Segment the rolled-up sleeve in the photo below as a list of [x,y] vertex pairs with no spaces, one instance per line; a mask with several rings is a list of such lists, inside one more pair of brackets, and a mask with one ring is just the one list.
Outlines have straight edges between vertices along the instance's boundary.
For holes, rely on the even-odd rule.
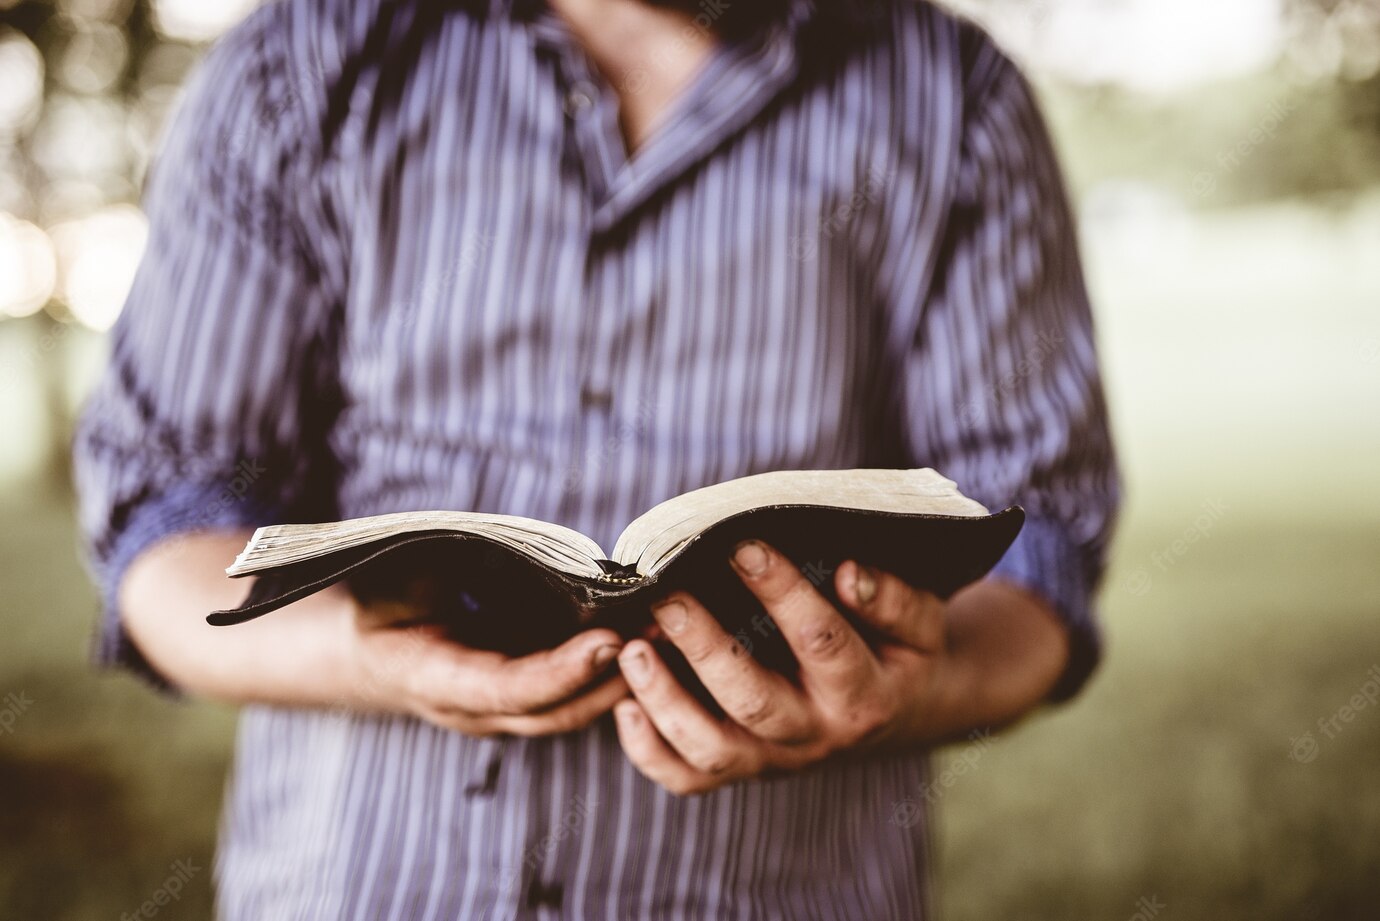
[[189,532],[257,526],[284,515],[303,515],[319,509],[330,477],[322,433],[336,406],[334,339],[336,288],[317,254],[331,231],[312,202],[314,157],[303,122],[309,102],[295,85],[276,6],[264,8],[212,50],[188,89],[150,174],[144,205],[150,224],[148,246],[112,338],[110,364],[83,413],[73,447],[82,529],[106,605],[95,649],[98,661],[147,669],[121,625],[115,594],[126,566],[152,544]]
[[1095,350],[1089,302],[1079,261],[1075,228],[1052,146],[1030,88],[1012,64],[975,30],[966,48],[963,134],[943,248],[906,363],[905,396],[911,460],[936,467],[989,507],[1022,504],[1029,515],[1025,529],[990,577],[1021,585],[1046,600],[1068,625],[1072,658],[1052,695],[1057,700],[1074,695],[1093,671],[1101,654],[1101,638],[1090,600],[1103,572],[1107,544],[1118,504],[1119,484]]

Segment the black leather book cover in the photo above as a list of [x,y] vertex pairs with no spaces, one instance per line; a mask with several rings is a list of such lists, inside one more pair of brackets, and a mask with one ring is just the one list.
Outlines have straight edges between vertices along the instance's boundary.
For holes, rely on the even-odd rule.
[[[1018,506],[980,518],[878,512],[815,506],[784,505],[757,508],[720,521],[681,548],[656,575],[645,577],[605,560],[605,579],[572,576],[486,538],[449,531],[414,532],[260,573],[239,608],[215,612],[206,619],[213,625],[232,625],[258,617],[345,579],[362,602],[418,602],[430,611],[429,621],[441,624],[455,641],[516,656],[551,648],[585,628],[607,626],[628,638],[642,634],[653,622],[649,606],[674,590],[686,590],[707,607],[746,651],[765,664],[789,675],[797,666],[790,649],[760,605],[728,563],[739,541],[758,538],[787,556],[826,598],[837,604],[833,586],[833,571],[848,558],[894,573],[911,584],[945,598],[986,574],[999,560],[1024,525],[1024,512]],[[672,662],[684,674],[684,662]]]

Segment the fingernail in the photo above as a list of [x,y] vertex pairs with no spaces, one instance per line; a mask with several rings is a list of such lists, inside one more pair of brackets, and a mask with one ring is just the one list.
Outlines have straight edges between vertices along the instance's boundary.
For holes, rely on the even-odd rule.
[[861,604],[869,604],[875,596],[877,590],[876,581],[869,568],[855,563],[857,572],[854,586],[857,600]]
[[613,661],[620,651],[620,647],[610,644],[606,644],[598,647],[593,653],[591,661],[594,671],[601,671]]
[[649,681],[651,674],[650,663],[645,652],[641,650],[635,650],[634,652],[623,655],[620,661],[622,672],[629,683],[636,687],[642,687]]
[[736,565],[749,575],[760,575],[767,569],[769,558],[765,548],[760,542],[753,540],[741,542],[736,548],[734,558]]
[[656,620],[667,633],[672,635],[679,634],[686,626],[688,622],[688,610],[684,604],[678,601],[667,601],[653,608],[653,613]]

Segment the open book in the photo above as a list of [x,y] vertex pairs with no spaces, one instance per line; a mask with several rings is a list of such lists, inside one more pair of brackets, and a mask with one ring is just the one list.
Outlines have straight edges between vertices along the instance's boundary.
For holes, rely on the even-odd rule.
[[691,592],[733,631],[757,638],[761,609],[727,563],[738,542],[759,538],[789,557],[826,596],[833,598],[832,571],[845,559],[858,559],[944,597],[985,574],[1000,558],[1023,525],[1024,513],[1016,507],[994,514],[961,494],[954,482],[927,468],[789,471],[758,474],[691,491],[662,502],[629,524],[609,554],[587,536],[556,524],[517,516],[455,511],[404,512],[331,523],[278,525],[260,528],[227,571],[232,577],[259,576],[240,608],[211,614],[210,623],[226,626],[256,617],[347,578],[356,594],[371,601],[415,601],[455,627],[458,637],[515,654],[548,646],[586,626],[602,622],[632,636],[651,623],[649,605],[677,588]]

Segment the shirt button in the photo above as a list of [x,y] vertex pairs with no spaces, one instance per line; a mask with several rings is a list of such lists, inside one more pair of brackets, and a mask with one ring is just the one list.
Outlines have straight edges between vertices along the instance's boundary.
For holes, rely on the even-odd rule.
[[593,107],[596,94],[595,88],[587,83],[581,82],[572,87],[567,94],[565,100],[565,112],[572,117],[577,117],[583,114]]
[[612,408],[613,396],[611,392],[588,384],[583,384],[580,391],[580,399],[581,405],[584,409],[606,411]]
[[469,797],[492,796],[496,789],[501,768],[501,759],[495,756],[486,767],[485,778],[466,787],[464,792]]
[[527,907],[532,908],[546,907],[554,909],[560,909],[563,899],[563,887],[558,883],[544,883],[534,879],[529,886],[527,894]]

